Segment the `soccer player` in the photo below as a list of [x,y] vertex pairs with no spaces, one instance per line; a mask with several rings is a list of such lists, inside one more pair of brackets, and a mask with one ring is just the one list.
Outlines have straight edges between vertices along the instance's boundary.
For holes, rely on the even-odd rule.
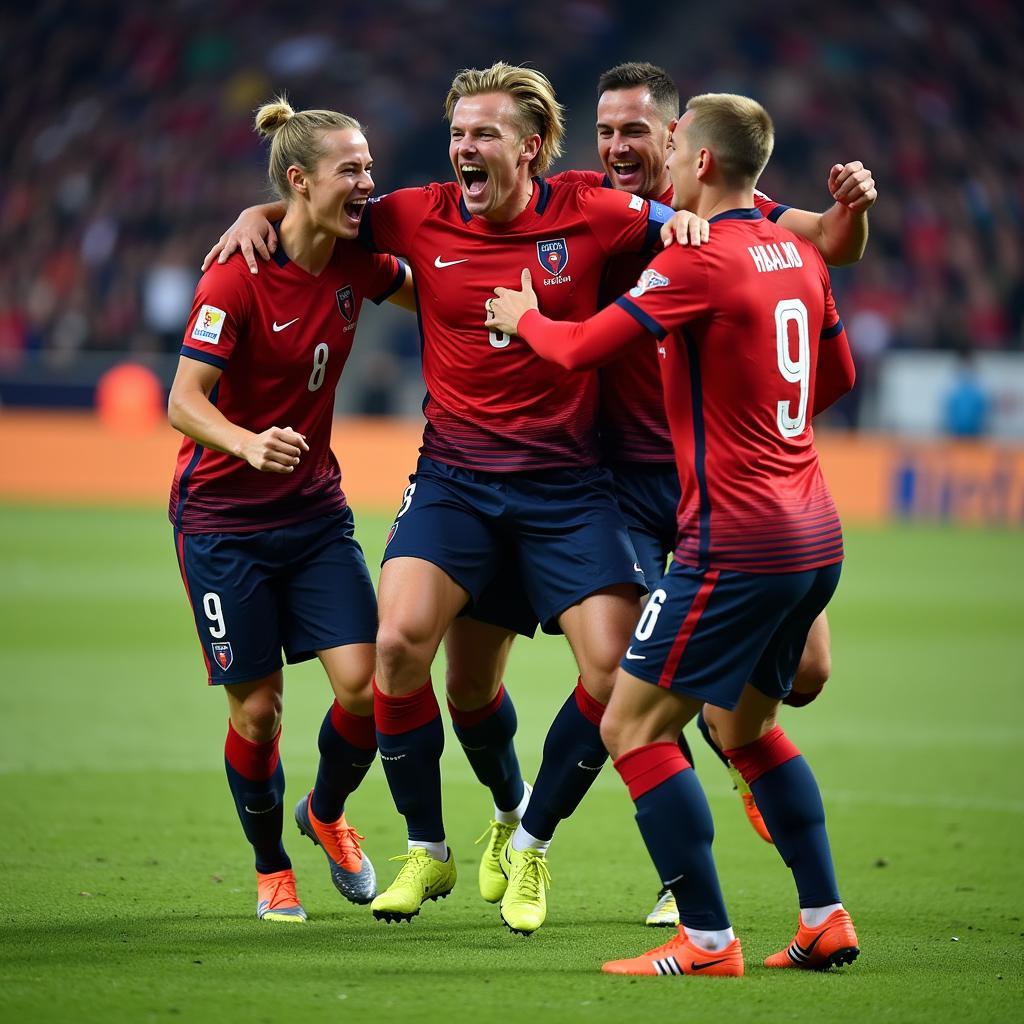
[[[675,545],[677,511],[680,493],[655,348],[637,344],[599,371],[601,445],[640,564],[650,585],[661,577]],[[566,171],[551,180],[569,180],[618,189],[671,205],[674,190],[667,166],[670,139],[679,116],[679,92],[666,70],[650,63],[628,62],[606,70],[598,79],[597,148],[604,171]],[[828,264],[841,265],[860,260],[867,241],[867,211],[877,197],[872,177],[859,161],[831,167],[827,186],[836,202],[823,215],[784,206],[755,190],[755,204],[762,214],[815,244]],[[808,703],[819,693],[830,673],[829,630],[825,612],[812,625],[788,703]],[[610,261],[600,303],[605,306],[633,285],[647,261],[644,257],[621,256]],[[772,842],[746,782],[715,745],[702,718],[696,721],[709,745],[729,771],[752,826],[765,841]],[[670,926],[679,922],[672,892],[663,890],[645,921],[650,926]],[[693,759],[682,733],[679,741],[685,757]],[[700,233],[691,242],[700,245]]]
[[818,968],[850,962],[860,953],[853,925],[839,898],[818,788],[808,765],[775,721],[779,704],[790,690],[809,629],[838,584],[843,552],[841,526],[814,449],[810,418],[853,385],[853,364],[823,262],[814,246],[761,216],[752,191],[773,147],[773,127],[763,107],[746,97],[712,94],[692,98],[674,132],[669,162],[675,205],[695,211],[712,225],[710,242],[698,248],[670,247],[652,261],[632,290],[585,323],[554,322],[539,312],[529,269],[522,270],[522,292],[499,288],[486,305],[486,328],[525,339],[538,353],[569,369],[598,366],[633,342],[645,341],[657,350],[682,493],[674,563],[651,595],[623,660],[600,732],[636,805],[638,825],[660,876],[676,897],[682,924],[673,940],[638,957],[604,964],[609,974],[742,976],[744,962],[722,898],[711,852],[713,825],[700,783],[675,741],[683,725],[701,711],[752,790],[779,852],[794,874],[801,909],[797,935],[789,947],[766,959],[766,966]]
[[254,849],[257,878],[257,916],[264,921],[305,921],[290,860],[282,844],[284,776],[279,753],[283,690],[282,647],[289,664],[319,656],[335,694],[319,735],[320,759],[316,782],[294,811],[299,830],[325,851],[335,887],[351,902],[368,903],[376,893],[374,870],[344,812],[345,799],[361,783],[377,751],[370,689],[377,621],[375,597],[329,441],[335,390],[352,345],[362,301],[388,298],[414,309],[411,279],[402,263],[390,255],[373,255],[354,241],[372,188],[370,152],[358,121],[326,109],[295,112],[283,98],[260,107],[254,125],[270,142],[269,178],[286,203],[274,261],[258,278],[249,274],[240,256],[210,267],[198,284],[169,401],[169,422],[186,435],[179,452],[169,503],[180,569],[197,627],[210,684],[223,684],[230,710],[224,765],[244,834]]
[[[563,114],[548,80],[535,70],[500,64],[457,75],[446,102],[455,182],[393,192],[370,204],[361,233],[373,247],[405,254],[416,272],[427,396],[423,453],[391,532],[381,576],[375,711],[383,764],[396,804],[407,820],[410,850],[395,882],[373,902],[374,914],[385,921],[409,919],[425,900],[446,896],[456,882],[454,862],[444,837],[439,771],[443,733],[428,671],[445,634],[474,685],[470,695],[448,686],[458,735],[479,778],[489,783],[497,809],[509,815],[496,844],[494,827],[481,868],[481,889],[511,929],[527,934],[540,926],[546,913],[547,849],[558,821],[574,811],[607,758],[598,727],[620,657],[639,615],[644,580],[604,469],[597,467],[597,376],[554,371],[520,341],[481,329],[477,311],[497,281],[514,284],[526,258],[543,270],[544,306],[557,316],[581,318],[596,310],[603,266],[612,253],[650,251],[670,210],[612,190],[562,183],[552,187],[540,177],[559,152]],[[566,633],[579,666],[579,681],[549,730],[541,766],[530,800],[514,753],[515,714],[499,673],[513,633],[532,633],[539,619],[546,631]],[[505,586],[508,550],[514,551],[515,586]]]

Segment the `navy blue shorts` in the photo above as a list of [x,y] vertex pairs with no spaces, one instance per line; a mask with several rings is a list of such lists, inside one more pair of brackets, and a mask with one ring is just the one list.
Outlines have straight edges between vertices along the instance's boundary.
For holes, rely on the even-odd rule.
[[838,584],[842,563],[802,572],[779,574],[759,574],[692,568],[675,562],[654,589],[620,667],[645,681],[729,710],[735,707],[748,681],[768,697],[781,700],[789,693],[812,623],[825,608]]
[[677,511],[681,496],[681,491],[677,469],[674,463],[614,463],[609,466],[613,479],[616,498],[622,513],[640,565],[651,588],[664,575],[669,557],[675,550],[678,530]]
[[647,589],[613,492],[610,474],[602,467],[543,470],[531,473],[491,473],[450,466],[421,455],[391,531],[383,558],[416,557],[437,565],[469,593],[468,615],[531,636],[538,620],[546,633],[559,633],[558,615],[590,594],[614,585],[635,584],[641,593]]
[[184,534],[174,530],[179,566],[192,607],[211,684],[234,684],[261,678],[282,668],[282,649],[289,664],[310,659],[319,651],[350,644],[375,642],[377,623],[376,599],[362,550],[355,539],[352,511],[348,508],[305,522],[252,533]]

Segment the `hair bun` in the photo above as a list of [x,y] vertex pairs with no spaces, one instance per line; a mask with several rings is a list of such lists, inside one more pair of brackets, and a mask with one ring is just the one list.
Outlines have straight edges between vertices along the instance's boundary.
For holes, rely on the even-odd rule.
[[255,130],[265,137],[271,136],[296,114],[285,96],[281,95],[272,101],[261,106],[258,110],[255,117]]

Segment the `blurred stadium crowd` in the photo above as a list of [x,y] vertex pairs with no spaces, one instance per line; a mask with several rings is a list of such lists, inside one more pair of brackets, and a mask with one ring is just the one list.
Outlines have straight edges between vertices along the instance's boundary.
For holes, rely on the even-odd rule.
[[[378,191],[449,176],[441,103],[458,67],[529,61],[549,74],[570,110],[570,147],[559,168],[596,165],[593,138],[594,85],[601,69],[625,59],[649,59],[667,66],[685,96],[708,90],[742,91],[762,100],[776,120],[778,146],[761,187],[780,202],[824,210],[829,165],[860,158],[873,170],[882,197],[874,210],[868,259],[836,274],[836,290],[863,373],[889,348],[1014,349],[1024,348],[1024,6],[999,0],[896,3],[872,0],[852,8],[782,0],[767,8],[725,0],[711,6],[614,0],[518,1],[395,0],[387,5],[333,5],[285,9],[264,0],[169,0],[161,5],[94,0],[45,0],[0,12],[4,123],[8,125],[0,184],[0,375],[29,360],[60,366],[87,352],[175,352],[203,254],[241,207],[267,196],[264,153],[251,128],[251,111],[274,92],[287,87],[295,105],[343,108],[369,125]],[[414,358],[416,341],[394,341]]]

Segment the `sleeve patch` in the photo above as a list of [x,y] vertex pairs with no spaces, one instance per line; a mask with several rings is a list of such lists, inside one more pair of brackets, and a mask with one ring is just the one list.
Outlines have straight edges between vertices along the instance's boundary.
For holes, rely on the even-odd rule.
[[639,298],[648,291],[657,288],[667,287],[671,281],[665,276],[648,267],[641,275],[636,285],[629,291],[629,295],[634,298]]
[[219,343],[222,331],[227,315],[225,311],[211,305],[203,304],[198,312],[191,335],[192,339],[215,345]]
[[640,211],[643,209],[644,201],[641,196],[633,194],[629,201],[629,208],[636,211]]

